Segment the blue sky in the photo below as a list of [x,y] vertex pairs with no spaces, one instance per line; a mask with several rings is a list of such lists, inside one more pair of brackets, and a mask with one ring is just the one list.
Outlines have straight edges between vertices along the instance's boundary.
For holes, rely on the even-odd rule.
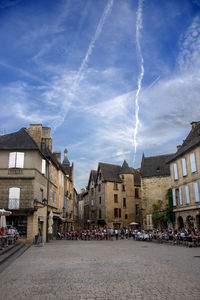
[[[176,152],[176,145],[180,144],[190,130],[190,122],[200,120],[200,0],[151,0],[145,1],[127,0],[0,0],[0,100],[1,104],[0,121],[1,134],[17,131],[22,127],[28,127],[30,123],[41,123],[52,128],[52,137],[54,141],[54,151],[63,151],[67,147],[69,160],[75,163],[75,185],[78,190],[87,185],[90,169],[97,169],[98,162],[121,164],[125,158],[131,167],[140,167],[142,152],[147,156]],[[136,96],[138,90],[138,121],[136,113]],[[141,57],[143,61],[144,74],[141,75]],[[134,135],[137,122],[138,127],[135,141]],[[139,91],[138,81],[141,77],[141,86]],[[134,157],[134,146],[136,146],[136,152]]]

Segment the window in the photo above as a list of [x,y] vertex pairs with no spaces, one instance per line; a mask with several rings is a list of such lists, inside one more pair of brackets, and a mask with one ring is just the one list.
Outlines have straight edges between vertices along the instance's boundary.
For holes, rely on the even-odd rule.
[[173,164],[174,176],[174,180],[178,180],[178,173],[177,164],[175,164],[177,163]]
[[126,198],[123,198],[123,206],[125,209],[126,205]]
[[55,170],[54,181],[55,185],[57,181],[57,171]]
[[40,202],[44,201],[43,200],[43,189],[40,189]]
[[91,200],[91,206],[94,206],[94,200]]
[[122,191],[125,191],[125,185],[122,185]]
[[136,207],[136,215],[139,215],[139,204],[136,204],[135,209]]
[[173,206],[176,206],[176,198],[175,189],[172,189],[173,201]]
[[54,191],[54,205],[56,205],[56,193]]
[[51,166],[51,169],[50,180],[53,181],[53,166]]
[[102,216],[101,212],[101,209],[99,209],[99,218],[100,220]]
[[13,187],[9,189],[9,198],[8,209],[19,209],[20,203],[20,188],[16,187]]
[[195,202],[199,202],[200,201],[199,192],[198,182],[193,182],[193,184],[194,198]]
[[186,160],[187,159],[183,158],[181,160],[182,165],[182,169],[183,177],[186,176],[187,176],[187,171],[186,164]]
[[117,203],[118,203],[118,194],[114,194],[114,202]]
[[128,217],[127,213],[126,215],[125,213],[125,219],[129,218]]
[[114,208],[114,218],[121,218],[121,208]]
[[52,205],[52,200],[53,194],[51,190],[50,191],[50,205]]
[[46,174],[46,160],[42,159],[42,174]]
[[24,153],[22,152],[11,152],[9,156],[9,168],[23,168],[24,166]]
[[137,188],[135,188],[135,198],[139,198],[139,189]]
[[92,188],[91,191],[91,195],[95,194],[94,193],[94,188]]
[[118,184],[116,183],[114,183],[114,189],[113,187],[114,190],[118,190]]
[[98,192],[101,192],[101,184],[99,184],[98,187]]
[[114,218],[118,218],[118,208],[114,208]]
[[185,198],[186,204],[189,204],[190,202],[189,192],[189,188],[188,185],[185,185],[184,189],[185,191]]
[[190,154],[190,158],[191,172],[193,173],[197,171],[196,167],[195,154],[193,153]]
[[124,181],[124,175],[121,175],[121,177]]
[[175,192],[176,204],[179,203],[179,189],[177,188],[176,187]]
[[99,204],[101,204],[101,197],[99,197]]
[[182,202],[182,190],[180,186],[179,189],[179,205],[180,205],[184,204]]

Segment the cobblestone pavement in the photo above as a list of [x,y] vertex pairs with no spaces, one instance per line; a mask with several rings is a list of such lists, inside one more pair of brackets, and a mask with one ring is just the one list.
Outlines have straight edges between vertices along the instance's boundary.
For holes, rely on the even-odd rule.
[[200,248],[189,248],[178,246],[166,245],[148,242],[139,242],[131,240],[107,241],[52,241],[43,247],[37,247],[33,246],[1,273],[0,284],[0,300],[22,300],[26,299],[43,300],[65,299],[70,300],[87,300],[118,299],[123,300],[128,299],[143,300],[157,299],[161,300],[170,299],[168,300],[178,299],[193,300],[200,299]]

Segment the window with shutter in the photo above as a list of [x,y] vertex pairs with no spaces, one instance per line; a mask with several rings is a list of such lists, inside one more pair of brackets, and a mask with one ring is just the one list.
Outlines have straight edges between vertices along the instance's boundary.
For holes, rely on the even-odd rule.
[[11,152],[9,155],[9,168],[24,168],[24,153],[22,152]]
[[180,186],[179,189],[179,205],[182,205],[182,190]]
[[118,208],[114,208],[114,218],[118,218]]
[[42,174],[46,174],[46,160],[42,159]]
[[200,201],[199,190],[198,182],[193,182],[193,184],[194,198],[195,202],[199,202]]
[[53,198],[52,200],[53,194],[51,190],[50,191],[50,205],[52,205],[52,202]]
[[9,189],[9,198],[8,209],[19,209],[20,203],[20,188],[14,187],[13,187]]
[[190,155],[190,160],[191,172],[193,173],[197,171],[196,166],[195,155],[196,154],[192,153]]
[[173,206],[176,206],[176,196],[175,189],[172,189],[173,201]]
[[185,198],[186,204],[189,204],[190,202],[189,192],[189,188],[188,185],[185,185],[184,190],[185,188]]
[[178,180],[178,173],[177,164],[175,164],[177,163],[173,164],[174,176],[174,180]]
[[182,170],[183,176],[187,176],[186,162],[186,159],[184,158],[181,159],[182,165]]
[[17,152],[16,159],[16,168],[24,168],[24,153],[20,152]]

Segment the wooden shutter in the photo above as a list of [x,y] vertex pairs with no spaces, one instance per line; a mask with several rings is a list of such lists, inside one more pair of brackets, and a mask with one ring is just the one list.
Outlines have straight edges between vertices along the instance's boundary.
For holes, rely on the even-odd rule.
[[186,163],[186,159],[184,158],[181,159],[182,165],[182,170],[183,176],[186,176],[187,174]]
[[17,152],[16,155],[16,168],[24,168],[24,153],[21,152]]
[[199,202],[200,201],[199,192],[198,182],[193,182],[193,184],[194,198],[195,202]]
[[42,174],[45,174],[46,172],[46,160],[42,159]]
[[190,154],[190,159],[191,171],[192,173],[197,171],[196,167],[195,154],[193,153]]
[[176,206],[176,196],[175,189],[172,189],[173,201],[173,206]]
[[178,180],[178,173],[177,164],[175,163],[173,164],[174,176],[174,180]]
[[9,168],[15,168],[16,156],[16,152],[11,152],[9,155]]
[[190,202],[189,192],[189,188],[188,185],[185,185],[185,198],[186,204],[189,204]]
[[20,188],[14,187],[13,187],[9,189],[9,199],[8,208],[11,209],[19,209],[20,195]]
[[180,186],[179,189],[179,205],[182,205],[182,190]]

